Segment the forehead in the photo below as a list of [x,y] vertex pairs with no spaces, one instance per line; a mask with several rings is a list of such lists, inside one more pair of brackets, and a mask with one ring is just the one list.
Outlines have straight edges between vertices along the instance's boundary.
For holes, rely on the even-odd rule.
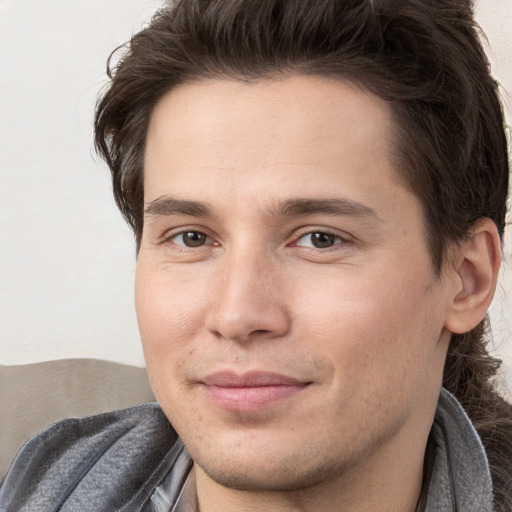
[[[392,121],[391,109],[387,103],[371,93],[345,81],[314,76],[288,76],[279,79],[243,82],[235,80],[209,80],[179,86],[165,95],[153,111],[149,125],[145,158],[145,202],[151,201],[163,194],[178,193],[188,196],[201,194],[205,199],[231,195],[235,190],[273,192],[272,201],[286,200],[290,197],[300,197],[307,188],[308,196],[325,195],[329,181],[335,183],[353,194],[364,185],[366,194],[379,196],[384,179],[400,187],[400,180],[393,164]],[[358,202],[364,197],[352,197]]]

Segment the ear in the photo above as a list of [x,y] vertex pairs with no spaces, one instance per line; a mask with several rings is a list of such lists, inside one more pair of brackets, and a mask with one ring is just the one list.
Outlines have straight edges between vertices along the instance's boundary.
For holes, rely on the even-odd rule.
[[453,333],[464,333],[475,327],[484,317],[494,296],[501,260],[501,242],[496,226],[493,221],[487,218],[482,218],[474,227],[470,237],[455,248],[448,266],[448,279],[454,284],[450,288],[450,292],[445,328]]

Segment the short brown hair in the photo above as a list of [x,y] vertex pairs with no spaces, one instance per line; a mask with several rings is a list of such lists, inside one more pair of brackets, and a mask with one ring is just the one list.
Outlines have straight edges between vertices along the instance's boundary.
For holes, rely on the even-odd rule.
[[[503,117],[495,80],[490,75],[488,62],[479,40],[470,0],[179,0],[160,9],[147,28],[133,37],[119,63],[110,71],[111,83],[96,107],[96,147],[111,168],[116,202],[135,233],[138,248],[143,230],[144,149],[149,118],[158,100],[175,85],[221,76],[244,80],[271,78],[288,73],[333,76],[355,82],[390,103],[394,116],[397,168],[423,206],[426,235],[434,267],[440,273],[447,246],[465,238],[479,219],[489,217],[504,234],[509,171]],[[491,379],[500,364],[485,349],[485,321],[466,335],[453,336],[446,364],[444,385],[458,397],[478,429],[487,450],[494,479],[496,506],[508,510],[512,508],[510,476],[512,469],[512,408],[496,394]]]

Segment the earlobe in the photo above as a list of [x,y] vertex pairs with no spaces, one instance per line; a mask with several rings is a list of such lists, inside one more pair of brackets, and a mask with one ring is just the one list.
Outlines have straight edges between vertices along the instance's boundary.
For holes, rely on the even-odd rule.
[[450,332],[460,334],[468,331],[475,327],[484,317],[493,298],[501,261],[501,247],[500,238],[495,224],[489,218],[483,218],[476,224],[470,237],[456,247],[451,270],[454,284],[452,296],[448,297],[449,301],[445,325]]

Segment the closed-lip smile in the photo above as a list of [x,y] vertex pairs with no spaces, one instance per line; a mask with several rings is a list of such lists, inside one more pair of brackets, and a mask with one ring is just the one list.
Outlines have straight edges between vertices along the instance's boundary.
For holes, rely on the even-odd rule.
[[309,382],[285,375],[270,372],[258,371],[245,372],[240,374],[232,371],[221,371],[209,375],[200,381],[207,398],[215,405],[226,410],[236,412],[248,412],[267,408],[274,404],[298,393],[309,386]]

